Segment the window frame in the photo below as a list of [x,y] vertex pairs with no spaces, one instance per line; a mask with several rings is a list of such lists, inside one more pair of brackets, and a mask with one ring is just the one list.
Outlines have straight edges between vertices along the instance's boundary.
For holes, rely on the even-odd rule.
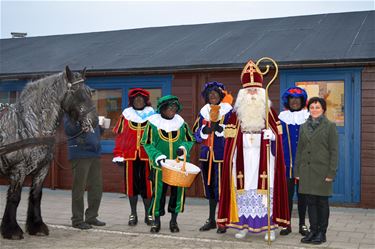
[[[161,88],[162,92],[162,96],[166,95],[171,94],[172,75],[157,75],[153,76],[124,76],[102,77],[87,77],[86,84],[90,87],[96,90],[117,89],[122,89],[122,99],[121,110],[124,110],[128,105],[128,93],[131,88]],[[109,154],[113,153],[113,149],[115,144],[114,140],[101,140],[102,150],[102,154]]]

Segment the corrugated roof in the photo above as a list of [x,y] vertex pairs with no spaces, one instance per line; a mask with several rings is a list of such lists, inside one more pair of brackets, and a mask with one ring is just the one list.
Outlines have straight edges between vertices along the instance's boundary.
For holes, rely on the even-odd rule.
[[375,10],[358,12],[338,13],[242,21],[205,24],[161,27],[114,31],[11,39],[0,39],[0,75],[60,71],[68,64],[74,69],[80,69],[86,67],[90,70],[114,70],[129,71],[133,70],[174,69],[235,66],[241,67],[250,58],[258,59],[264,56],[272,57],[281,64],[297,64],[303,62],[371,61],[375,59]]

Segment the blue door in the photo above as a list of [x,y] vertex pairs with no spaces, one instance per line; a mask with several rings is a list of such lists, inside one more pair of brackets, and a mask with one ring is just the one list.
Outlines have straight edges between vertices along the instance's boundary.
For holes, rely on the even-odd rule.
[[353,69],[321,69],[285,70],[280,72],[280,96],[288,88],[292,86],[298,86],[304,88],[307,92],[309,98],[316,96],[324,98],[327,102],[327,109],[326,116],[332,121],[336,123],[337,129],[339,136],[339,161],[338,170],[334,184],[332,202],[351,203],[359,202],[360,198],[360,125],[361,83],[360,81],[361,69],[355,68]]

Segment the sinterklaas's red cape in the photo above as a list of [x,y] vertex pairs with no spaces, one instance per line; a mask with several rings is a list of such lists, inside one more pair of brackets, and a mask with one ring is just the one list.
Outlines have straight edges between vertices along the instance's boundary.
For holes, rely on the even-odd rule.
[[[219,208],[217,222],[220,225],[224,225],[237,221],[233,221],[233,213],[237,213],[234,209],[238,208],[232,204],[235,193],[232,188],[235,186],[232,182],[232,166],[234,150],[237,148],[236,168],[236,175],[238,175],[240,171],[244,173],[244,166],[242,133],[236,113],[233,112],[226,126],[230,135],[226,139],[224,154],[224,162],[222,172],[220,192]],[[290,225],[290,218],[288,204],[288,199],[287,186],[285,174],[285,168],[282,144],[282,129],[276,113],[272,108],[270,108],[269,117],[269,127],[276,135],[275,146],[271,146],[271,150],[274,152],[275,160],[273,204],[273,221],[280,226],[285,227]],[[267,181],[262,185],[262,179],[260,175],[267,171],[267,146],[268,140],[263,140],[262,138],[261,143],[258,182],[258,193],[265,194],[267,193]],[[240,177],[237,180],[237,190],[241,190],[241,187],[245,186],[244,182],[240,183]],[[263,133],[261,135],[263,138]]]

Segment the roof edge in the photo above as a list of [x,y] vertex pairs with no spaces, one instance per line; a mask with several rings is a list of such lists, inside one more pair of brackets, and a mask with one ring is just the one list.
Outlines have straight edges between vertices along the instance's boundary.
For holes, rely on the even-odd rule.
[[[105,69],[87,70],[86,75],[94,77],[97,76],[116,76],[139,75],[162,74],[193,72],[210,72],[219,70],[224,71],[242,70],[242,69],[246,62],[242,63],[222,64],[210,65],[209,67],[206,65],[177,66],[171,67],[138,68],[120,69],[113,69],[109,70]],[[286,61],[278,63],[279,69],[301,69],[305,68],[338,67],[342,67],[375,66],[375,58],[370,59],[345,60],[319,61]],[[0,74],[0,80],[21,79],[38,78],[60,72],[61,71],[47,71],[45,72],[28,72],[20,73]]]

